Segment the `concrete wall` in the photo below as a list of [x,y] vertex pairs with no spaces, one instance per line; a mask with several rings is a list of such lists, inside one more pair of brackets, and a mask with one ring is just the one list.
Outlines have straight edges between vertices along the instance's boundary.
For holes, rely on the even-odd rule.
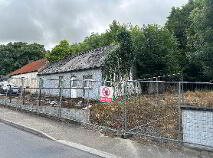
[[183,108],[182,111],[182,116],[183,136],[183,141],[188,143],[193,143],[193,145],[191,144],[191,146],[200,147],[213,147],[213,109],[195,108]]
[[[102,83],[102,74],[101,69],[95,69],[91,70],[87,70],[75,72],[64,73],[56,74],[44,75],[38,76],[43,79],[43,88],[59,88],[59,77],[61,76],[63,77],[62,86],[64,88],[68,88],[70,89],[63,89],[62,94],[64,97],[73,98],[83,97],[88,98],[98,99],[100,94],[99,91],[100,91],[100,87]],[[45,89],[41,92],[47,94],[59,96],[59,89]],[[92,75],[92,80],[94,80],[94,82],[90,82],[89,80],[89,87],[87,87],[83,89],[84,85],[83,81],[84,77],[89,75]],[[76,77],[75,85],[73,86],[72,86],[73,82],[71,80],[72,77]],[[73,88],[71,90],[70,87],[72,87]]]

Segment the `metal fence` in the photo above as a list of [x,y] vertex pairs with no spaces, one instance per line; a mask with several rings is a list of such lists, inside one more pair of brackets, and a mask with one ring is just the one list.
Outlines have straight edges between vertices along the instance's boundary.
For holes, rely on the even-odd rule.
[[[144,81],[140,80],[132,81],[118,82],[86,80],[70,80],[69,85],[65,85],[58,79],[56,79],[45,81],[51,83],[52,87],[43,87],[40,80],[40,88],[22,88],[20,95],[14,96],[8,94],[5,96],[1,96],[0,102],[18,108],[24,108],[35,112],[62,118],[78,121],[88,125],[113,131],[124,136],[135,136],[148,141],[165,142],[163,141],[189,144],[207,147],[213,149],[213,84],[211,83],[198,82],[158,81]],[[113,100],[109,103],[100,102],[100,86],[114,87]]]

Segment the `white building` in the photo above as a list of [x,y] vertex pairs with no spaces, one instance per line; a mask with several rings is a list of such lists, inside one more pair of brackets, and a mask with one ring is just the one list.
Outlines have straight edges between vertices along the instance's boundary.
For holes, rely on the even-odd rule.
[[21,87],[22,85],[25,88],[38,88],[39,86],[39,80],[37,76],[38,72],[39,71],[43,69],[47,64],[48,63],[47,59],[39,59],[41,60],[34,61],[30,63],[25,65],[19,69],[15,70],[15,71],[10,73],[10,78],[8,79],[8,83],[9,82]]
[[[60,87],[63,89],[61,94],[65,97],[73,98],[77,98],[81,97],[88,98],[98,99],[100,94],[99,90],[101,85],[103,85],[103,75],[102,68],[107,55],[110,52],[116,48],[115,46],[108,46],[106,47],[100,48],[79,54],[75,56],[68,57],[56,63],[51,64],[47,67],[38,73],[39,78],[41,78],[41,86],[44,88],[42,92],[51,95],[59,95],[60,91],[58,88]],[[49,88],[51,89],[44,89]]]

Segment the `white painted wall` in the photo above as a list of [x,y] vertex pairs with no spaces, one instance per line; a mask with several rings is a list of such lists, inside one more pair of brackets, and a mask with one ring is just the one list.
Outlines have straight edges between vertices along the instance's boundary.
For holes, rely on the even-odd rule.
[[[8,82],[9,82],[21,87],[22,86],[25,88],[38,88],[39,86],[39,78],[37,76],[38,72],[30,72],[32,73],[28,73],[16,75],[11,76],[8,80]],[[30,89],[29,91],[29,89],[26,91],[32,92],[36,92],[36,90]],[[23,86],[22,84],[22,77],[23,78]]]
[[[205,145],[203,146],[213,147],[213,112],[209,111],[187,110],[182,110],[182,116],[183,134],[183,141],[186,142],[196,144]],[[192,146],[196,146],[198,145],[194,145]],[[199,145],[198,146],[199,148]]]
[[[85,98],[89,98],[98,99],[100,96],[99,90],[100,92],[100,87],[102,83],[102,74],[101,69],[94,69],[90,70],[86,70],[74,72],[70,72],[57,74],[44,75],[38,76],[43,79],[43,88],[58,88],[59,86],[59,76],[63,76],[63,85],[62,83],[63,88],[70,88],[71,81],[70,83],[70,81],[71,77],[75,76],[78,81],[75,82],[77,82],[77,86],[78,88],[82,88],[83,84],[83,76],[86,75],[92,75],[92,80],[93,78],[94,82],[90,82],[90,88],[85,88]],[[83,89],[71,89],[73,90],[67,89],[63,89],[63,96],[71,98],[71,97],[74,98],[83,97]],[[49,90],[43,90],[42,93],[44,93],[58,96],[59,94],[59,89],[51,89]],[[76,97],[72,94],[75,93],[76,95]]]

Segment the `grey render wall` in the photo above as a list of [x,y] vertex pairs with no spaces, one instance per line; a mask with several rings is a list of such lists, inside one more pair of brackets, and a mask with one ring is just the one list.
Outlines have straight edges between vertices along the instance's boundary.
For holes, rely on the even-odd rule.
[[[76,85],[78,86],[72,87],[71,91],[70,89],[63,89],[62,92],[62,96],[70,98],[70,97],[75,98],[82,97],[95,99],[99,99],[99,90],[102,83],[102,72],[100,68],[98,69],[84,70],[73,72],[60,73],[56,74],[41,75],[38,77],[43,79],[43,86],[44,90],[42,90],[42,93],[51,94],[49,95],[59,96],[59,89],[51,89],[45,90],[45,88],[59,88],[59,76],[63,76],[63,80],[62,85],[63,88],[70,88],[71,86],[71,77],[75,76],[77,81],[74,81],[78,84]],[[92,75],[92,80],[95,80],[92,82],[90,82],[89,87],[91,88],[84,88],[84,90],[82,89],[83,85],[83,76],[87,76],[88,75]],[[74,94],[72,93],[76,93],[76,97],[72,95]]]
[[213,147],[213,110],[209,111],[200,109],[199,110],[195,110],[185,109],[183,110],[182,111],[182,117],[183,135],[183,141],[187,143],[192,143],[191,146],[202,147]]

